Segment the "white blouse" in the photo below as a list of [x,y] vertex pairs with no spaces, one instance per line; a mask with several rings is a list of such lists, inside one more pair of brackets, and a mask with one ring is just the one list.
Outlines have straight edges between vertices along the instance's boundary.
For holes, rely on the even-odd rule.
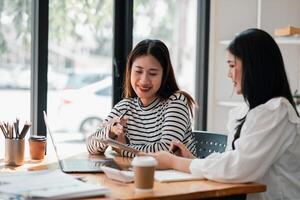
[[228,126],[229,133],[228,137],[227,148],[224,153],[214,153],[203,159],[196,159],[191,162],[190,167],[190,171],[193,175],[222,182],[242,183],[247,182],[259,182],[267,185],[267,190],[265,193],[251,194],[247,195],[247,199],[280,200],[293,200],[300,199],[300,119],[287,99],[283,98],[274,98],[265,103],[249,111],[241,131],[240,138],[235,141],[235,150],[232,150],[231,146],[237,123],[237,119],[244,117],[248,110],[246,107],[236,108],[230,112]]

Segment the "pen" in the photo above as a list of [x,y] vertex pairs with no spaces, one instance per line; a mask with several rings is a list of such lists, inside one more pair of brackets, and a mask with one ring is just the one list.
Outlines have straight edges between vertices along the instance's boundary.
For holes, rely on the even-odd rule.
[[18,138],[18,134],[17,130],[18,126],[17,128],[17,123],[15,121],[13,124],[14,126],[15,134],[16,140]]
[[14,137],[14,131],[13,124],[11,124],[9,125],[10,131],[9,129],[11,138],[12,140]]
[[0,127],[2,131],[5,138],[8,138],[8,136],[4,126],[1,121],[0,123]]
[[[129,110],[128,108],[125,112],[120,115],[119,119],[122,119],[128,111]],[[114,125],[118,122],[114,122],[113,125]],[[104,126],[105,126],[105,125],[104,124]]]
[[[128,108],[126,111],[125,109],[125,112],[120,115],[119,120],[121,120],[126,114],[129,110]],[[119,136],[116,135],[111,139],[115,139]],[[127,143],[128,139],[127,137],[125,133],[126,138],[127,138],[126,141]],[[116,122],[112,124],[114,125],[113,126],[117,123]]]
[[121,113],[120,119],[122,119],[129,110],[128,108],[122,115]]
[[15,129],[16,137],[19,138],[19,118],[16,118],[16,122],[14,123]]
[[28,131],[31,126],[31,124],[27,122],[26,122],[20,134],[19,133],[19,138],[22,139],[24,138]]
[[8,130],[9,132],[8,126],[8,122],[4,122],[3,120],[4,127],[6,130],[7,134],[9,134],[9,133]]
[[5,124],[6,130],[8,138],[11,139],[13,138],[13,136],[11,132],[10,124],[8,122],[6,123]]

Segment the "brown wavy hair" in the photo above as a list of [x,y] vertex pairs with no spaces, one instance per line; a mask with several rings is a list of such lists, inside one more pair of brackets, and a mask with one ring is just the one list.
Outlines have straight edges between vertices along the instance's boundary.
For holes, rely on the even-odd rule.
[[196,107],[196,103],[192,97],[186,92],[180,90],[176,81],[172,64],[170,58],[169,51],[166,45],[160,40],[155,40],[147,39],[138,43],[129,55],[127,60],[125,77],[124,82],[124,97],[127,98],[137,97],[137,96],[132,87],[131,82],[131,77],[132,65],[135,60],[139,57],[149,55],[153,56],[159,62],[163,69],[163,73],[161,85],[157,93],[159,97],[166,100],[173,94],[176,92],[183,94],[187,99],[188,106],[191,114],[193,117],[193,108]]

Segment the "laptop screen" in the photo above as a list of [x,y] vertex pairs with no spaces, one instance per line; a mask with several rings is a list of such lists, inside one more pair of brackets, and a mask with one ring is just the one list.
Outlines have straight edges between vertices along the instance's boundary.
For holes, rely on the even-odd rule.
[[[106,158],[104,155],[100,156],[90,156],[86,151],[85,142],[76,142],[76,144],[70,142],[65,144],[59,143],[59,149],[55,139],[53,134],[50,130],[49,122],[45,111],[43,111],[45,124],[46,124],[47,132],[51,139],[55,152],[57,158],[62,171],[69,173],[74,173],[78,172],[82,173],[87,172],[87,173],[96,172],[102,172],[101,166],[103,165],[118,169],[120,168],[115,161],[111,158]],[[68,134],[67,138],[74,138],[69,136]],[[59,155],[63,152],[62,156]],[[60,135],[62,133],[56,133]]]
[[59,157],[57,147],[54,141],[54,139],[51,133],[49,126],[49,124],[46,112],[44,111],[43,111],[45,126],[46,124],[47,135],[49,135],[53,145],[58,161],[59,159],[60,161]]

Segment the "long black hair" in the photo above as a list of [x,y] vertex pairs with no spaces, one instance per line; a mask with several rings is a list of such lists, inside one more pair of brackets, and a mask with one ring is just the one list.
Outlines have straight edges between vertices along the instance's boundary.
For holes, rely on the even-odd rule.
[[[250,110],[257,106],[265,103],[269,100],[276,97],[285,97],[291,104],[294,108],[298,116],[299,116],[294,102],[292,96],[284,65],[283,59],[279,48],[273,38],[266,32],[259,29],[252,28],[244,31],[237,35],[227,48],[229,52],[238,58],[242,61],[242,77],[241,86],[243,98],[248,105]],[[238,124],[232,145],[232,148],[235,149],[234,142],[239,138],[241,129],[245,121],[246,117],[245,115],[244,117],[238,120]]]
[[191,114],[193,117],[193,108],[196,107],[196,103],[194,100],[187,92],[180,90],[176,80],[173,68],[170,57],[169,51],[166,45],[162,41],[158,40],[148,39],[139,42],[129,54],[126,66],[126,72],[124,84],[125,86],[124,88],[125,98],[130,98],[138,96],[134,91],[131,84],[130,80],[132,67],[133,62],[138,58],[143,56],[150,55],[152,56],[159,62],[163,69],[163,75],[162,82],[160,88],[157,93],[158,96],[163,99],[168,99],[173,93],[178,92],[185,96],[187,99],[188,106]]

